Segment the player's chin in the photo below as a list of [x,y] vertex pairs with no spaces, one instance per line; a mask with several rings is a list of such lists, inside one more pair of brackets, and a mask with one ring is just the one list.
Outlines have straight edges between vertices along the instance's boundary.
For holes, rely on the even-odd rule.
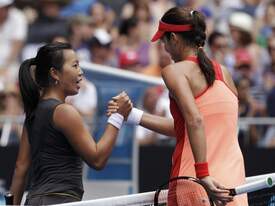
[[79,88],[75,88],[73,89],[72,89],[66,93],[68,93],[68,97],[69,96],[77,95],[79,92]]
[[77,83],[75,87],[75,85],[72,87],[74,91],[72,92],[75,92],[77,94],[79,92],[80,88],[80,84],[78,82],[78,85]]
[[78,89],[74,91],[73,94],[73,95],[77,95],[79,93],[79,89]]

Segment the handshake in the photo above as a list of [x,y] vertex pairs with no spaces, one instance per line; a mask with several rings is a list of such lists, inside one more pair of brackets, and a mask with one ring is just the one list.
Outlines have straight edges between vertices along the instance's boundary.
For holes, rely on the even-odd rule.
[[109,117],[108,122],[117,128],[120,129],[122,125],[123,121],[125,121],[128,123],[137,125],[140,123],[143,113],[143,111],[133,107],[133,104],[130,99],[126,92],[122,92],[114,97],[108,102],[107,115]]

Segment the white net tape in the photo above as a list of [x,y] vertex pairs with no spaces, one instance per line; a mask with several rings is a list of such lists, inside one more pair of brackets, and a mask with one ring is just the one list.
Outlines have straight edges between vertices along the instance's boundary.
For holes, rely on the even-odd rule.
[[[140,193],[136,194],[119,196],[106,198],[92,200],[79,202],[72,203],[60,204],[57,206],[89,206],[121,206],[125,205],[132,206],[151,205],[153,204],[154,196],[155,192],[148,192],[144,193]],[[159,198],[159,203],[166,203],[167,197],[167,191],[166,189],[166,193],[161,193],[165,195]]]
[[[155,192],[153,191],[151,192],[141,193],[129,195],[118,196],[98,199],[72,203],[60,204],[57,206],[113,206],[126,206],[124,205],[133,206],[144,206],[153,205],[154,201],[154,196]],[[239,186],[235,188],[237,195],[240,194],[257,191],[263,189],[272,187],[274,184],[275,177],[275,173],[270,173],[272,174],[267,174],[263,175],[250,177],[246,178],[246,184],[242,185]],[[159,198],[159,203],[166,203],[167,201],[167,190],[165,190]]]

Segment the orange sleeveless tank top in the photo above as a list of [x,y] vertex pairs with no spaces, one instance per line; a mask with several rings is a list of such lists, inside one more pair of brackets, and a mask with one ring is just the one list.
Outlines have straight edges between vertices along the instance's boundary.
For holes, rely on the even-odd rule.
[[[238,100],[236,96],[224,82],[221,68],[219,64],[213,61],[212,62],[214,67],[216,78],[212,86],[207,88],[199,95],[195,97],[196,104],[203,118],[205,132],[207,144],[207,160],[209,164],[209,174],[225,187],[231,188],[245,183],[245,172],[243,156],[239,146],[237,134],[238,108]],[[188,136],[185,121],[175,100],[170,96],[170,110],[174,120],[174,127],[176,135],[176,146],[173,153],[172,162],[171,177],[182,176],[196,176],[194,166],[195,163]],[[230,206],[248,206],[246,194],[235,197],[233,202],[226,205]],[[185,59],[197,63],[197,57],[191,56]]]

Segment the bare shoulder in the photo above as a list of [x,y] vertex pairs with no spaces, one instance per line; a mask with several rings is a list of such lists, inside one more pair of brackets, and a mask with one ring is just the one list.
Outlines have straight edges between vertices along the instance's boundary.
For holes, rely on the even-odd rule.
[[60,128],[67,127],[65,126],[70,125],[76,122],[77,121],[81,121],[81,117],[79,113],[72,105],[68,104],[64,103],[66,104],[61,104],[57,106],[54,112],[53,119],[55,126],[59,127]]
[[55,115],[58,116],[66,116],[68,117],[73,116],[78,114],[79,115],[78,111],[71,105],[66,103],[62,104],[61,104],[56,107],[55,111]]
[[221,65],[222,72],[223,78],[228,87],[232,90],[232,91],[237,97],[237,90],[231,75],[227,68],[225,66]]
[[192,68],[192,62],[186,61],[182,61],[177,63],[171,64],[165,67],[162,71],[162,76],[169,75],[177,75],[175,76],[182,75],[187,75],[190,69],[191,72]]
[[174,71],[174,66],[171,64],[165,67],[161,70],[161,75],[164,81],[166,82],[168,78],[169,81],[169,77],[173,76],[174,74],[173,75]]
[[174,67],[174,64],[170,64],[166,66],[161,70],[162,74],[162,75],[168,73],[172,71]]
[[199,75],[196,75],[201,73],[201,71],[195,63],[191,61],[183,61],[169,65],[162,70],[162,75],[163,79],[167,86],[167,83],[174,84],[178,83],[183,84],[183,82],[189,83],[191,85],[193,79]]
[[186,71],[185,73],[184,69],[180,69],[186,66],[184,62],[179,62],[181,63],[177,63],[169,65],[164,68],[161,73],[162,75],[163,80],[167,83],[176,83],[178,79],[182,79],[182,77],[186,77]]
[[177,96],[177,93],[180,91],[186,91],[186,88],[189,87],[189,82],[188,77],[186,73],[183,68],[184,66],[185,68],[186,64],[182,62],[180,63],[178,63],[169,65],[162,70],[162,77],[165,83],[165,84],[169,91],[171,95]]

